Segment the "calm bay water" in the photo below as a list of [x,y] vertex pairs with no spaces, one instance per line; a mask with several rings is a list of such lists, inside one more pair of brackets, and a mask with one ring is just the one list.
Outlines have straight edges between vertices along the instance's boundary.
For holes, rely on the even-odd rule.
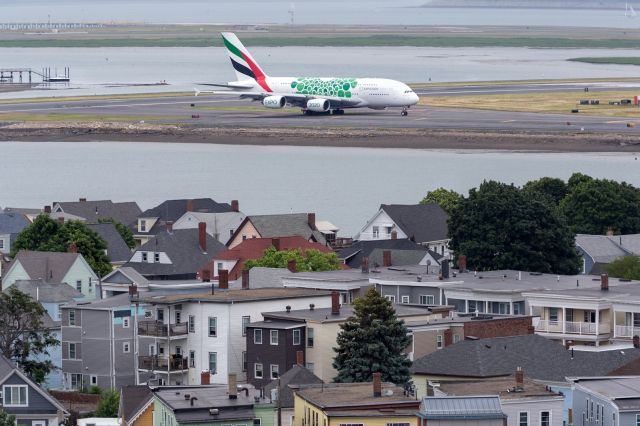
[[74,200],[84,196],[90,199],[136,200],[143,209],[151,207],[168,198],[211,197],[219,201],[240,200],[241,209],[248,214],[303,212],[316,211],[318,219],[328,220],[339,226],[343,235],[353,235],[373,215],[381,203],[416,203],[431,189],[446,187],[464,193],[487,178],[520,185],[529,180],[544,176],[567,178],[576,171],[594,176],[626,181],[640,187],[640,162],[635,154],[565,154],[346,148],[302,147],[265,147],[195,144],[102,142],[88,143],[46,143],[0,142],[0,174],[3,178],[0,206],[40,207],[53,201]]

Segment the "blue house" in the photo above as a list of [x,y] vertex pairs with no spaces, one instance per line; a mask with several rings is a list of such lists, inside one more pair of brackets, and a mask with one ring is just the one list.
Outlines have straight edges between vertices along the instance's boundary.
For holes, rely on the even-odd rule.
[[575,425],[589,425],[608,426],[635,425],[640,424],[640,376],[626,376],[624,377],[591,377],[574,379],[573,404],[573,417]]

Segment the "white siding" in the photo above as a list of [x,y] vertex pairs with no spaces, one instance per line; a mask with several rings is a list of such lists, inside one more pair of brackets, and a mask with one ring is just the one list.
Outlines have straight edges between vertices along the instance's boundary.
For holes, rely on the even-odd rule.
[[[356,237],[357,240],[365,241],[374,240],[384,240],[392,238],[389,229],[394,227],[397,232],[397,239],[403,239],[408,238],[400,228],[396,226],[392,219],[383,210],[379,210],[376,214],[362,229]],[[374,233],[374,227],[378,227],[378,236],[376,237]]]
[[511,400],[501,400],[503,412],[508,415],[507,426],[519,426],[518,417],[520,412],[528,412],[529,426],[540,426],[540,413],[543,411],[549,411],[551,414],[551,422],[550,426],[563,426],[563,398],[554,397],[542,398],[526,398]]

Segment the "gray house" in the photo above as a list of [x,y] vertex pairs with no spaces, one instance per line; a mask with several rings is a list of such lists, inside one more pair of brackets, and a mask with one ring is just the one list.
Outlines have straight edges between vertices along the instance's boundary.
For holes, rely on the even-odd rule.
[[573,395],[573,417],[575,425],[621,426],[640,424],[640,376],[629,376],[627,377],[592,377],[575,379]]
[[507,416],[503,411],[498,396],[446,396],[444,397],[426,397],[422,400],[418,417],[426,424],[436,426],[504,426]]
[[583,264],[582,273],[593,275],[604,273],[608,264],[622,257],[634,254],[636,255],[640,254],[640,234],[616,235],[599,235],[577,234],[575,240],[577,248],[583,260]]
[[19,213],[9,212],[5,213],[0,213],[0,254],[8,254],[11,250],[11,246],[16,237],[23,229],[29,225],[29,220],[23,215]]

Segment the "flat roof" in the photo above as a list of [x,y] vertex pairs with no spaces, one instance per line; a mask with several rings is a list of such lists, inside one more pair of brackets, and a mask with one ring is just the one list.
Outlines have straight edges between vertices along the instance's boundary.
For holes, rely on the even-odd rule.
[[502,400],[511,400],[535,397],[558,398],[562,395],[550,390],[545,386],[525,377],[521,391],[515,391],[516,384],[514,376],[472,381],[442,382],[439,383],[439,390],[447,395],[456,396],[484,395],[491,394],[499,395]]
[[171,304],[193,302],[224,303],[237,303],[257,301],[261,300],[286,299],[307,297],[330,296],[329,292],[311,289],[295,288],[259,288],[257,289],[240,289],[224,290],[216,289],[214,295],[209,292],[203,293],[160,295],[151,295],[143,294],[140,298],[141,302],[157,304]]
[[251,323],[246,326],[249,328],[258,328],[281,329],[288,329],[299,328],[304,326],[304,324],[300,322],[283,321],[273,320],[266,320],[263,321]]
[[324,409],[351,407],[349,408],[372,406],[376,406],[388,404],[409,404],[413,403],[417,407],[420,402],[413,397],[405,395],[403,388],[390,383],[382,383],[382,396],[377,397],[373,395],[373,383],[369,382],[364,383],[337,383],[305,386],[295,390],[296,394],[317,406]]
[[[336,315],[332,314],[332,308],[318,308],[286,311],[264,312],[262,314],[265,318],[269,317],[274,319],[296,321],[317,321],[322,322],[343,321],[355,314],[352,305],[341,305],[339,314]],[[427,307],[418,307],[403,305],[394,305],[395,310],[398,317],[403,318],[407,317],[428,315],[432,314],[431,310]]]
[[583,378],[577,379],[576,382],[582,387],[611,399],[636,397],[634,398],[640,398],[640,376],[630,376],[628,377],[605,377]]
[[527,318],[533,318],[532,316],[522,315],[506,315],[494,314],[480,313],[476,316],[475,314],[460,314],[456,313],[453,317],[449,316],[442,318],[435,318],[427,320],[409,321],[405,321],[405,325],[410,328],[415,327],[435,326],[445,324],[462,324],[470,322],[478,323],[483,322],[488,322],[500,320],[513,320]]

